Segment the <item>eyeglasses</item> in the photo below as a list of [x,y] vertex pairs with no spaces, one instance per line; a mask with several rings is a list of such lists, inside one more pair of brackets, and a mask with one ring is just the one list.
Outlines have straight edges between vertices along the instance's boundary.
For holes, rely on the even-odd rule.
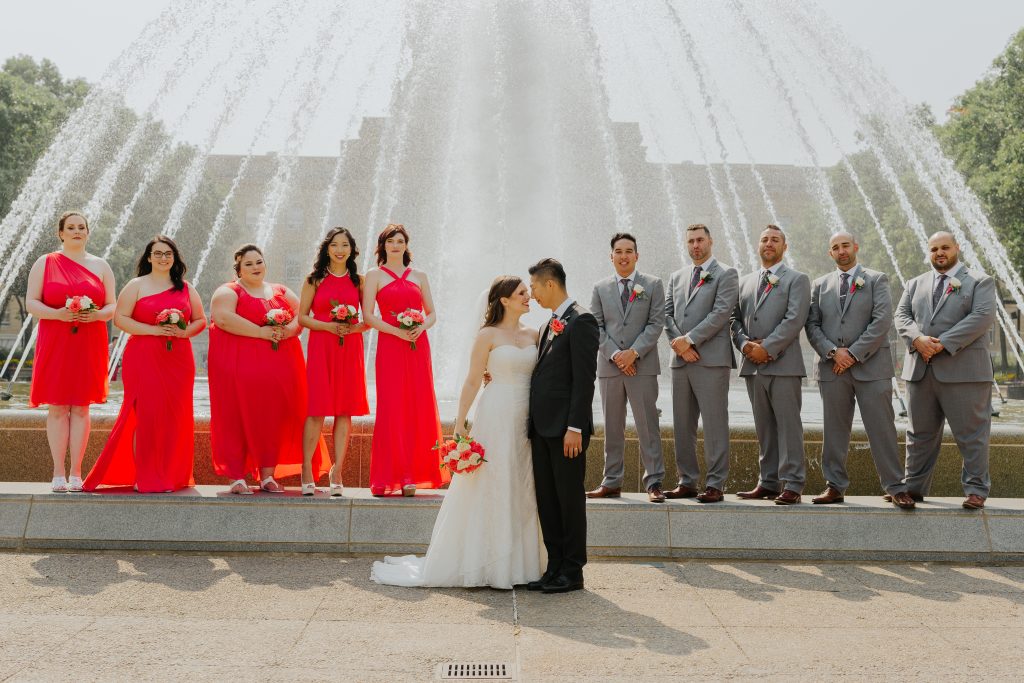
[[151,251],[151,257],[156,259],[171,258],[175,255],[172,251]]

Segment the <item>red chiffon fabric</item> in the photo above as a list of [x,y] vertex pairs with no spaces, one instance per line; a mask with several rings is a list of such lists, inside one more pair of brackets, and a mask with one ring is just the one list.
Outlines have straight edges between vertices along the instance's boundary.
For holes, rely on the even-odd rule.
[[[339,344],[339,337],[328,332],[312,330],[309,335],[307,351],[308,415],[313,416],[360,416],[369,414],[365,375],[363,338],[361,334],[350,334],[345,336],[343,345]],[[360,306],[358,289],[348,275],[338,277],[329,273],[319,285],[314,296],[310,313],[317,321],[331,321],[331,309],[338,304],[352,305],[358,310]]]
[[[195,366],[190,339],[141,335],[131,337],[124,350],[122,368],[124,388],[124,401],[107,443],[84,483],[84,489],[91,492],[101,486],[136,486],[140,492],[158,492],[178,490],[192,485],[194,439],[193,392]],[[158,313],[166,309],[179,309],[187,320],[192,319],[188,285],[181,290],[169,290],[141,298],[136,302],[131,318],[145,324],[155,325]]]
[[[43,404],[82,406],[106,401],[108,390],[107,366],[108,362],[108,338],[106,322],[72,323],[55,320],[39,320],[29,404],[32,408]],[[75,296],[87,296],[101,309],[105,304],[105,288],[100,277],[60,252],[47,254],[42,289],[42,302],[52,308],[64,308],[67,298]],[[73,326],[77,326],[77,333],[72,333]]]
[[[425,331],[417,340],[415,351],[409,342],[389,334],[379,334],[375,364],[376,378],[377,411],[372,444],[370,471],[370,489],[386,493],[400,490],[402,486],[411,484],[419,488],[436,489],[451,479],[448,472],[440,468],[440,453],[432,449],[442,437],[437,402],[435,397],[429,340]],[[419,286],[408,280],[409,269],[400,277],[385,268],[381,268],[395,279],[380,290],[376,299],[381,318],[390,324],[397,326],[396,315],[410,308],[422,310],[424,301]]]
[[[301,470],[303,428],[307,412],[307,390],[304,362],[299,338],[293,337],[281,341],[276,351],[269,340],[235,335],[211,325],[208,361],[208,374],[211,408],[212,460],[216,474],[235,480],[258,474],[258,467],[275,467],[274,476],[281,477],[299,474]],[[238,296],[236,313],[252,323],[263,326],[267,312],[274,308],[283,308],[296,314],[287,301],[283,285],[272,285],[273,295],[270,299],[253,298],[237,282],[227,284]],[[318,479],[330,464],[322,438],[313,459],[314,474]]]

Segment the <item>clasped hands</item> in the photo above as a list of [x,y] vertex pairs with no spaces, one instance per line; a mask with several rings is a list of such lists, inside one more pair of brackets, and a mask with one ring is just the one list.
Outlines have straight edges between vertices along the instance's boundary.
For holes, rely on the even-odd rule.
[[743,355],[752,362],[758,365],[762,365],[774,360],[762,345],[763,339],[751,339],[744,344],[742,350]]
[[936,355],[940,353],[944,350],[944,346],[938,338],[929,336],[922,335],[913,340],[913,347],[924,360],[928,362]]
[[635,363],[639,355],[634,349],[628,349],[617,352],[611,360],[625,376],[635,376],[637,373]]
[[856,363],[857,359],[851,354],[847,348],[837,348],[832,358],[834,363],[833,368],[833,373],[837,375],[842,374]]
[[682,335],[671,340],[670,345],[673,351],[687,363],[697,362],[700,358],[699,354],[691,343]]

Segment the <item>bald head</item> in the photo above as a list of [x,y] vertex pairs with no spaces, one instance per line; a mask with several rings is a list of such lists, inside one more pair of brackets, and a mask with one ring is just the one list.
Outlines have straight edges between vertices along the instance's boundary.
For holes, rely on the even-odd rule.
[[839,269],[845,272],[855,267],[857,263],[857,254],[859,250],[859,246],[854,236],[850,232],[844,231],[835,232],[830,238],[829,243],[829,255]]
[[954,236],[946,231],[940,231],[932,234],[928,241],[928,257],[931,264],[938,273],[945,273],[957,265],[960,251],[959,246]]

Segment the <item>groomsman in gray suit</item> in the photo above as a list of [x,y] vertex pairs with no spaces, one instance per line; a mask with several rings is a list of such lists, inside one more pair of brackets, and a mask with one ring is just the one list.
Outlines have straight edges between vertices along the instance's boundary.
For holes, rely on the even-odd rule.
[[[671,364],[675,456],[679,480],[677,488],[664,492],[667,498],[695,497],[702,503],[721,502],[729,470],[728,396],[730,372],[736,365],[730,337],[729,321],[738,300],[738,275],[736,269],[719,263],[712,255],[713,240],[706,225],[694,224],[687,227],[687,249],[693,264],[671,274],[665,305],[665,328],[673,353]],[[698,492],[699,468],[697,457],[697,435],[698,417],[703,420],[705,458],[707,473],[705,490]]]
[[933,270],[909,281],[895,314],[896,328],[908,347],[901,376],[907,383],[909,425],[907,430],[905,483],[911,496],[920,501],[927,494],[941,445],[944,420],[948,422],[963,459],[962,482],[965,497],[963,508],[982,509],[990,490],[989,456],[992,369],[988,333],[995,319],[997,303],[994,280],[982,272],[969,269],[959,263],[959,245],[949,232],[935,232],[928,241],[929,257]]
[[743,277],[739,284],[739,298],[731,323],[734,345],[744,355],[739,374],[744,377],[752,408],[759,448],[760,477],[756,488],[737,495],[745,499],[772,499],[779,505],[799,504],[805,480],[805,462],[801,416],[801,378],[806,375],[799,335],[806,322],[809,307],[810,283],[808,276],[784,265],[782,259],[787,249],[786,236],[779,226],[770,225],[761,233],[758,248],[763,268]]
[[893,306],[887,276],[883,273],[865,268],[857,263],[858,243],[850,232],[838,232],[829,239],[829,254],[838,269],[819,278],[812,285],[810,309],[806,326],[807,338],[818,355],[813,371],[822,398],[824,429],[822,452],[822,467],[827,489],[811,501],[816,504],[843,503],[849,479],[846,467],[855,403],[859,408],[880,482],[896,506],[907,509],[916,506],[903,484],[892,398],[892,379],[895,373],[887,334],[893,326]]
[[611,238],[611,260],[616,272],[614,276],[601,280],[593,288],[591,311],[597,320],[600,336],[597,373],[605,422],[605,445],[604,476],[601,485],[586,494],[588,498],[620,497],[624,475],[625,428],[627,401],[631,407],[638,436],[640,453],[645,471],[643,482],[651,502],[662,503],[665,499],[661,484],[665,473],[656,403],[658,394],[657,376],[661,373],[656,343],[664,327],[664,288],[661,279],[637,271],[638,252],[636,239],[628,233],[618,233]]

